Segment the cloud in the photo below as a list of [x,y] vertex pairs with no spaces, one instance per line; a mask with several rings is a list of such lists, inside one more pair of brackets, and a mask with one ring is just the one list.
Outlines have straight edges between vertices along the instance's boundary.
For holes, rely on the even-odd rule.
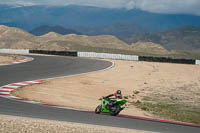
[[146,11],[157,13],[163,13],[174,14],[178,13],[185,14],[191,14],[200,15],[200,0],[0,0],[0,4],[15,4],[27,6],[28,5],[72,5],[70,4],[77,5],[83,5],[99,7],[110,8],[125,8],[130,10],[131,9],[140,9]]
[[137,2],[137,3],[136,7],[142,10],[158,13],[169,13],[174,14],[178,13],[189,14],[193,14],[200,15],[200,1],[198,0],[136,0]]
[[0,4],[4,4],[13,5],[18,5],[16,6],[20,5],[24,6],[28,6],[37,5],[35,3],[31,1],[19,0],[0,0]]

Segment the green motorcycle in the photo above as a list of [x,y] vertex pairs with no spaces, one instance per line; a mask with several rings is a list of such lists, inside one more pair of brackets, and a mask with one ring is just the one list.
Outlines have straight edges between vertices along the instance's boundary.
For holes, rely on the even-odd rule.
[[96,114],[105,113],[109,113],[113,116],[115,116],[119,114],[121,110],[122,110],[126,107],[122,107],[127,101],[124,99],[117,99],[113,98],[111,99],[110,97],[110,104],[109,101],[104,97],[102,97],[101,100],[101,105],[99,105],[96,107],[95,112]]

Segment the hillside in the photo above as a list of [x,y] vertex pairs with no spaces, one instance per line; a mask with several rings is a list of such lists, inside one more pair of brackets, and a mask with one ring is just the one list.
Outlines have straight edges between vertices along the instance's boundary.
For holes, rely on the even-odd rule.
[[32,41],[33,35],[30,34],[20,29],[16,28],[11,28],[6,26],[0,25],[0,48],[16,48],[16,44],[18,48],[32,48],[32,44],[31,46],[33,39]]
[[166,48],[170,50],[200,50],[200,28],[192,26],[182,26],[182,27],[171,29],[164,32],[153,33],[149,33],[141,34],[134,35],[123,40],[126,42],[130,44],[133,43],[140,41],[138,42],[151,42],[155,43],[160,44]]
[[82,34],[76,31],[71,29],[67,29],[61,26],[51,26],[43,25],[45,26],[40,26],[34,29],[29,32],[30,33],[34,35],[39,36],[49,33],[49,32],[53,32],[64,35],[69,34]]
[[80,35],[82,34],[91,36],[104,35],[111,35],[115,36],[119,38],[122,38],[130,36],[134,34],[150,32],[152,30],[149,30],[138,25],[134,24],[112,24],[112,25],[97,27],[81,27],[81,26],[70,28],[72,29],[67,29],[61,26],[40,26],[36,28],[35,28],[28,33],[30,33],[34,35],[38,36],[46,34],[50,32],[53,32],[64,35],[71,34],[76,34]]
[[[131,46],[115,37],[111,35],[102,35],[96,36],[78,35],[74,34],[62,35],[54,32],[50,32],[44,35],[40,36],[35,36],[17,28],[12,28],[5,26],[0,26],[0,48],[7,48],[24,49],[28,49],[49,50],[57,50],[61,51],[66,50],[85,51],[98,52],[119,53],[128,54],[141,54],[139,53],[148,54],[155,54],[154,51],[150,50],[150,47],[156,46],[154,48],[159,46],[160,45],[151,43],[147,45],[139,45],[136,47]],[[157,50],[157,54],[161,54],[163,55],[167,54],[167,52],[163,52],[164,47],[161,51]]]
[[136,42],[138,43],[133,43],[131,46],[133,50],[134,48],[134,51],[143,52],[149,53],[147,52],[150,51],[155,54],[161,54],[166,55],[170,53],[169,51],[168,51],[162,46],[161,45],[150,42]]
[[63,36],[63,35],[57,33],[51,32],[41,36],[34,36],[24,31],[17,28],[12,28],[5,26],[0,26],[0,48],[15,48],[36,49],[57,50],[82,50],[80,49],[88,50],[92,48],[97,48],[95,49],[102,48],[127,50],[129,49],[129,45],[120,40],[113,36],[108,35],[96,36],[89,36],[72,34]]
[[175,58],[189,58],[200,59],[200,55],[198,52],[182,51],[168,51],[162,46],[161,45],[149,42],[145,43],[146,42],[140,42],[129,45],[126,43],[113,36],[109,35],[90,36],[73,34],[63,35],[57,33],[51,32],[41,36],[35,36],[28,33],[20,29],[16,28],[12,28],[5,26],[0,26],[0,48],[26,49],[45,50],[63,51],[67,50],[80,51],[94,52],[113,53],[117,53],[133,55],[150,56],[165,56]]
[[118,24],[107,25],[109,26],[93,27],[88,28],[82,27],[73,27],[74,30],[75,28],[75,30],[80,32],[86,35],[94,36],[95,35],[112,35],[117,37],[121,39],[122,38],[128,37],[134,34],[144,33],[149,32],[151,32],[151,30],[147,28],[141,27],[140,25],[124,23],[116,23]]

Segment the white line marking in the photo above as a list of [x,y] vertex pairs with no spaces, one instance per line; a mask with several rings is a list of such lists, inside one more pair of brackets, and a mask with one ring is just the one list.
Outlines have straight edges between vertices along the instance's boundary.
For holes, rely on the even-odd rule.
[[22,62],[12,62],[12,64],[17,64]]
[[35,81],[25,81],[25,82],[34,84],[39,83],[41,82]]
[[12,89],[10,89],[0,88],[0,90],[5,91],[12,91]]
[[24,86],[29,84],[21,83],[13,83],[15,84],[23,86]]
[[5,87],[14,88],[15,89],[19,87],[20,86],[13,86],[10,84],[11,85],[2,86]]
[[0,94],[10,94],[10,92],[0,92]]
[[42,104],[40,102],[32,101],[25,101],[23,102],[34,104]]

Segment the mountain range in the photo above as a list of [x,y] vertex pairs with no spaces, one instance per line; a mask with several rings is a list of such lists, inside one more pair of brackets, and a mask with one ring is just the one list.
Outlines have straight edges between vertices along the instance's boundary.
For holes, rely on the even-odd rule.
[[83,34],[91,36],[98,35],[112,35],[117,37],[121,39],[128,37],[135,34],[148,33],[146,32],[151,33],[151,30],[147,29],[135,24],[124,24],[126,23],[122,24],[118,23],[119,24],[114,24],[106,26],[98,27],[89,28],[83,27],[74,27],[75,30],[81,32]]
[[[166,48],[170,50],[176,49],[183,50],[200,50],[199,42],[200,43],[199,34],[200,20],[200,16],[179,14],[164,14],[152,13],[136,9],[130,10],[121,8],[117,9],[102,8],[86,6],[68,5],[70,6],[42,6],[44,5],[36,6],[20,6],[20,7],[9,5],[0,5],[0,24],[6,25],[10,27],[17,27],[26,31],[30,32],[32,34],[28,34],[30,37],[34,35],[40,36],[52,32],[58,33],[63,35],[70,34],[95,36],[98,35],[113,35],[126,42],[130,45],[137,42],[153,42],[161,45]],[[15,41],[13,38],[8,41]],[[25,40],[21,39],[24,41],[28,38],[24,38]]]
[[68,29],[75,29],[79,27],[92,28],[96,27],[97,28],[101,28],[105,26],[110,26],[114,24],[124,24],[137,25],[143,29],[150,31],[160,31],[168,29],[185,25],[200,26],[200,16],[179,14],[162,14],[152,13],[136,9],[130,10],[122,8],[116,9],[102,8],[86,6],[68,5],[70,6],[41,6],[43,5],[37,6],[38,5],[32,6],[17,7],[10,5],[0,5],[0,24],[20,28],[26,31],[30,31],[35,28],[43,25],[54,26],[58,25]]
[[[155,50],[157,55],[158,54],[167,55],[168,51],[164,49],[161,45],[150,43],[137,43],[137,45],[131,46],[115,37],[110,35],[89,36],[83,35],[70,34],[66,35],[62,35],[54,32],[50,32],[41,36],[35,36],[22,30],[18,28],[9,27],[1,25],[0,26],[0,48],[23,49],[49,50],[63,51],[68,50],[95,52],[119,53],[128,54],[137,54],[141,53],[146,54],[154,54],[155,56]],[[142,46],[141,48],[140,50],[140,46]]]
[[34,29],[29,32],[30,33],[34,35],[39,36],[46,34],[50,32],[53,32],[58,33],[62,35],[71,34],[78,34],[78,35],[82,34],[72,29],[67,29],[61,26],[51,26],[43,25],[45,26],[41,26]]
[[138,42],[151,42],[155,43],[160,44],[167,49],[172,50],[191,50],[195,51],[196,50],[200,50],[200,28],[198,27],[191,26],[187,25],[189,26],[183,26],[176,28],[170,29],[163,32],[150,33],[138,34],[133,35],[130,37],[124,38],[123,40],[129,44],[135,43]]
[[29,32],[30,33],[37,36],[43,35],[50,32],[53,32],[64,35],[69,34],[78,34],[78,35],[82,34],[91,36],[102,35],[112,35],[119,38],[123,38],[122,39],[130,36],[136,34],[149,32],[149,31],[137,25],[133,24],[112,24],[114,25],[99,27],[88,28],[84,27],[76,27],[69,29],[67,29],[61,26],[49,26],[45,25],[37,27]]
[[[0,26],[0,48],[19,49],[33,49],[40,50],[67,51],[71,50],[80,51],[94,52],[111,53],[116,53],[133,55],[152,56],[165,56],[175,58],[187,58],[200,59],[200,54],[195,52],[185,51],[169,51],[165,49],[162,45],[150,42],[138,42],[129,44],[129,45],[125,42],[111,35],[105,35],[91,36],[71,34],[63,35],[54,32],[50,32],[41,36],[35,36],[25,31],[18,28],[9,27],[1,25]],[[196,29],[191,30],[196,34],[197,33]],[[186,32],[185,34],[187,35],[187,30],[182,30]],[[183,34],[185,33],[177,33],[179,34]],[[199,48],[198,46],[197,51]]]
[[115,25],[107,26],[98,29],[94,28],[81,28],[81,27],[74,30],[66,29],[60,26],[53,26],[55,27],[47,26],[41,26],[30,32],[31,33],[35,35],[41,35],[45,34],[49,32],[55,32],[60,34],[67,33],[65,34],[73,33],[71,34],[81,33],[85,35],[93,36],[100,35],[112,35],[116,37],[117,37],[130,45],[134,43],[141,42],[151,42],[162,45],[164,47],[169,50],[200,50],[200,28],[188,25],[170,29],[160,32],[147,32],[138,26],[136,25],[131,25],[113,24]]
[[1,25],[0,26],[0,48],[6,48],[27,49],[36,49],[57,50],[80,50],[81,48],[85,49],[87,48],[88,50],[92,48],[110,48],[115,47],[115,49],[129,50],[129,45],[113,36],[108,35],[96,36],[89,36],[72,34],[66,35],[62,35],[54,32],[50,32],[44,35],[40,36],[35,36],[22,30],[18,28],[9,27]]

